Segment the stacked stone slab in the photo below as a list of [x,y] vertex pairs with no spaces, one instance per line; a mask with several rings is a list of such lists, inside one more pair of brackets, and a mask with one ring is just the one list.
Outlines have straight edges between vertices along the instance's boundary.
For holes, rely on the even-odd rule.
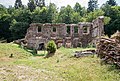
[[57,23],[58,24],[54,23],[51,24],[49,23],[42,24],[38,23],[34,23],[30,24],[30,26],[27,30],[27,32],[25,38],[25,42],[27,43],[27,47],[29,48],[33,48],[37,49],[39,48],[39,44],[43,43],[46,44],[50,40],[54,40],[58,47],[59,47],[63,46],[68,48],[73,47],[86,47],[89,43],[96,44],[96,40],[98,40],[95,38],[102,36],[104,34],[104,30],[103,25],[104,27],[103,18],[104,17],[100,17],[94,20],[92,21],[94,22],[81,22],[77,24],[73,24]]

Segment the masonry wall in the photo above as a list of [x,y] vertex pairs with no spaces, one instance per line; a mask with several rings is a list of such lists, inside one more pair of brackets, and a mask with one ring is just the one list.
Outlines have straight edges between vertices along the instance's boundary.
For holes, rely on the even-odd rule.
[[77,24],[67,24],[61,23],[53,24],[45,23],[47,24],[33,23],[31,24],[27,31],[27,33],[25,37],[25,41],[27,42],[27,47],[32,48],[38,49],[39,48],[39,44],[44,43],[46,45],[49,40],[54,40],[58,47],[61,47],[62,46],[70,48],[71,47],[85,47],[90,43],[95,41],[95,38],[102,35],[104,31],[103,26],[104,25],[103,22],[103,18],[98,18],[92,22],[81,22]]

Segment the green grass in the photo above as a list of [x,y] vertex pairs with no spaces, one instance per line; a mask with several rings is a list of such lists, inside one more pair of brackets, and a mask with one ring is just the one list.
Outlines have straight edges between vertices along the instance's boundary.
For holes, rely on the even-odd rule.
[[27,52],[23,49],[20,48],[19,45],[14,44],[10,43],[0,43],[0,57],[8,57],[12,54],[13,54],[13,58],[18,59],[23,58],[27,58],[32,55],[31,53]]
[[[9,63],[5,61],[3,62],[5,63],[0,64],[0,72],[1,73],[5,70],[6,75],[1,75],[0,73],[0,80],[5,81],[3,80],[10,81],[14,81],[12,80],[18,81],[22,81],[26,80],[28,81],[29,79],[33,81],[120,81],[120,71],[109,65],[100,65],[100,60],[95,55],[94,57],[90,56],[86,57],[78,58],[71,57],[73,56],[73,52],[76,51],[81,50],[85,50],[85,48],[83,49],[81,48],[70,48],[72,49],[65,48],[61,48],[56,51],[55,55],[49,58],[44,58],[44,56],[42,54],[45,52],[39,52],[39,54],[35,56],[33,56],[26,58],[23,59],[23,58],[12,61],[10,59]],[[28,54],[29,57],[29,53],[20,48],[18,48],[18,46],[14,44],[4,44],[0,44],[0,50],[4,48],[4,50],[8,49],[10,50],[13,49],[17,51],[13,51],[10,51],[13,53],[19,51],[23,52],[20,54],[24,55],[24,53]],[[94,48],[86,48],[87,49],[96,49]],[[21,78],[19,78],[23,75],[25,77]],[[1,68],[5,68],[3,69],[1,71]],[[5,77],[3,78],[1,80],[1,77]],[[13,45],[13,47],[12,48],[11,45]],[[19,72],[19,74],[16,73]],[[20,55],[19,57],[21,57]],[[5,47],[2,47],[3,46]],[[10,53],[9,51],[8,52]],[[6,55],[5,56],[6,58]]]

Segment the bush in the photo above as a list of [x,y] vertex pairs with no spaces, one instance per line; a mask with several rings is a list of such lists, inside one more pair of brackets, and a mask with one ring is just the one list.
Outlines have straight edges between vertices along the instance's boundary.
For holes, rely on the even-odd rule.
[[55,53],[57,48],[57,47],[54,41],[52,40],[48,42],[47,47],[48,54],[53,53]]

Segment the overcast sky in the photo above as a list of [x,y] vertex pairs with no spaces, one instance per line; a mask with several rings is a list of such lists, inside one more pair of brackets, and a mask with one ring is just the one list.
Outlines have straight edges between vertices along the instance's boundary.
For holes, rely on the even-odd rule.
[[[76,2],[78,2],[83,6],[87,7],[87,5],[89,0],[45,0],[46,1],[46,5],[48,5],[50,2],[51,1],[51,2],[56,4],[57,6],[58,7],[65,6],[69,4],[70,5],[73,7],[74,6]],[[0,0],[0,4],[1,4],[7,7],[10,5],[12,5],[13,7],[15,0]],[[98,2],[99,6],[100,6],[107,1],[109,0],[98,0]],[[26,4],[27,6],[28,0],[22,0],[22,2],[25,6]],[[120,0],[116,0],[116,1],[120,6]]]

